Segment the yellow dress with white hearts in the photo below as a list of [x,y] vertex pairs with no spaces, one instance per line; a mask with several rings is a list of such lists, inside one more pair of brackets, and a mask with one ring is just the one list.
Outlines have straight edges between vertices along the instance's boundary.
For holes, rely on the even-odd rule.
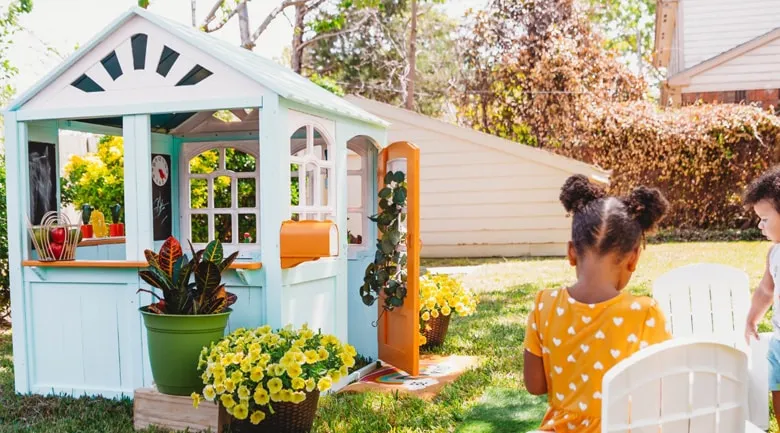
[[543,359],[548,388],[548,410],[542,422],[541,431],[595,433],[601,432],[601,387],[603,375],[613,366],[623,359],[645,347],[671,338],[664,315],[653,299],[643,296],[634,296],[624,290],[616,297],[601,303],[593,304],[580,303],[571,297],[566,289],[547,289],[536,294],[533,311],[529,312],[524,346],[526,350]]

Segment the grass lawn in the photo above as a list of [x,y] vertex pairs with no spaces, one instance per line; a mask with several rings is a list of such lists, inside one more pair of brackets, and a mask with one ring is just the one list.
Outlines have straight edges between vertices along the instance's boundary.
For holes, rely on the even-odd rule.
[[[321,399],[314,433],[432,432],[483,433],[521,433],[536,428],[545,410],[546,398],[529,396],[522,384],[522,346],[525,319],[534,293],[541,288],[569,283],[575,274],[564,259],[509,260],[488,260],[426,261],[425,266],[486,264],[481,268],[464,278],[465,283],[479,291],[481,302],[476,314],[470,317],[453,319],[445,345],[436,352],[482,356],[483,365],[466,373],[429,403],[416,398],[374,393],[329,396]],[[0,333],[0,433],[13,432],[132,432],[132,402],[98,399],[47,398],[15,395],[13,391],[13,370],[10,332]],[[748,272],[755,287],[763,271],[762,264],[769,245],[765,242],[715,243],[650,245],[629,288],[635,292],[648,293],[652,280],[668,269],[690,263],[706,261],[731,264]],[[769,329],[766,319],[761,328]],[[778,432],[777,426],[773,425],[771,432]]]

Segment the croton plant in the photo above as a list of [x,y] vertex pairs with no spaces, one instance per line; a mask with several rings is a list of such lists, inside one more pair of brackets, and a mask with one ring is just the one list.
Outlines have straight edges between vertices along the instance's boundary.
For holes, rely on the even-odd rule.
[[[221,280],[221,273],[230,266],[237,256],[237,251],[225,258],[221,243],[217,240],[211,241],[203,250],[195,251],[190,241],[192,259],[183,253],[181,245],[172,235],[166,240],[158,253],[148,249],[144,251],[149,268],[139,271],[139,276],[150,285],[162,291],[162,297],[147,289],[141,289],[137,291],[151,293],[158,301],[148,306],[147,311],[158,314],[187,315],[220,314],[236,301],[237,296],[227,291]],[[194,274],[194,283],[190,280]]]

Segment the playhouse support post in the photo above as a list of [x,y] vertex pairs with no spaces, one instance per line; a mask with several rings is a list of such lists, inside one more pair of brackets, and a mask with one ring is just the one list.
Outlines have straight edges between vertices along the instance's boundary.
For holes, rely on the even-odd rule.
[[282,222],[289,218],[290,188],[289,176],[290,158],[290,147],[287,135],[287,109],[280,105],[279,97],[275,94],[264,95],[260,118],[259,144],[260,148],[260,242],[265,280],[264,286],[266,305],[266,323],[274,329],[284,326],[282,322],[282,280],[280,234]]
[[[339,319],[335,320],[336,327],[334,334],[343,340],[348,341],[349,321],[349,297],[353,294],[349,293],[348,262],[347,214],[348,192],[348,176],[345,175],[348,169],[347,154],[347,144],[353,135],[349,126],[343,122],[338,122],[335,129],[334,158],[336,169],[336,199],[337,209],[343,209],[345,212],[337,212],[337,217],[335,222],[339,228],[339,271],[337,276],[336,293],[334,300],[334,316]],[[354,296],[359,297],[356,290]]]
[[12,336],[14,355],[15,391],[21,393],[30,393],[30,387],[27,364],[26,302],[24,292],[23,269],[21,265],[27,247],[26,222],[24,215],[27,215],[29,207],[29,195],[27,151],[27,125],[23,122],[17,123],[16,112],[6,112],[5,117],[5,138],[6,178],[16,180],[6,184],[7,203],[8,245],[9,275],[11,296],[11,313],[14,326]]
[[151,144],[150,115],[130,115],[123,118],[124,162],[124,196],[125,204],[124,208],[126,241],[126,260],[139,261],[145,260],[144,250],[153,248],[152,214]]

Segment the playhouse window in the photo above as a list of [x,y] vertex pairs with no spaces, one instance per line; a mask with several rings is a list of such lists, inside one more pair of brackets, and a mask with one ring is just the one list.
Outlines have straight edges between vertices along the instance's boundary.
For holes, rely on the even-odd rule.
[[187,163],[186,186],[182,206],[184,217],[183,231],[195,246],[205,244],[214,239],[218,239],[225,244],[232,244],[242,249],[244,244],[250,244],[249,248],[256,248],[258,240],[259,207],[258,203],[259,167],[257,159],[257,143],[233,143],[213,144],[185,147],[185,156]]
[[367,232],[367,225],[368,218],[366,206],[370,200],[367,200],[366,181],[368,174],[368,160],[367,160],[364,146],[354,145],[349,141],[347,155],[347,192],[348,196],[347,211],[347,229],[348,243],[350,247],[365,245],[365,236]]
[[298,129],[291,137],[291,208],[291,220],[335,220],[335,188],[334,163],[330,145],[324,135],[318,129],[311,125],[307,125]]

